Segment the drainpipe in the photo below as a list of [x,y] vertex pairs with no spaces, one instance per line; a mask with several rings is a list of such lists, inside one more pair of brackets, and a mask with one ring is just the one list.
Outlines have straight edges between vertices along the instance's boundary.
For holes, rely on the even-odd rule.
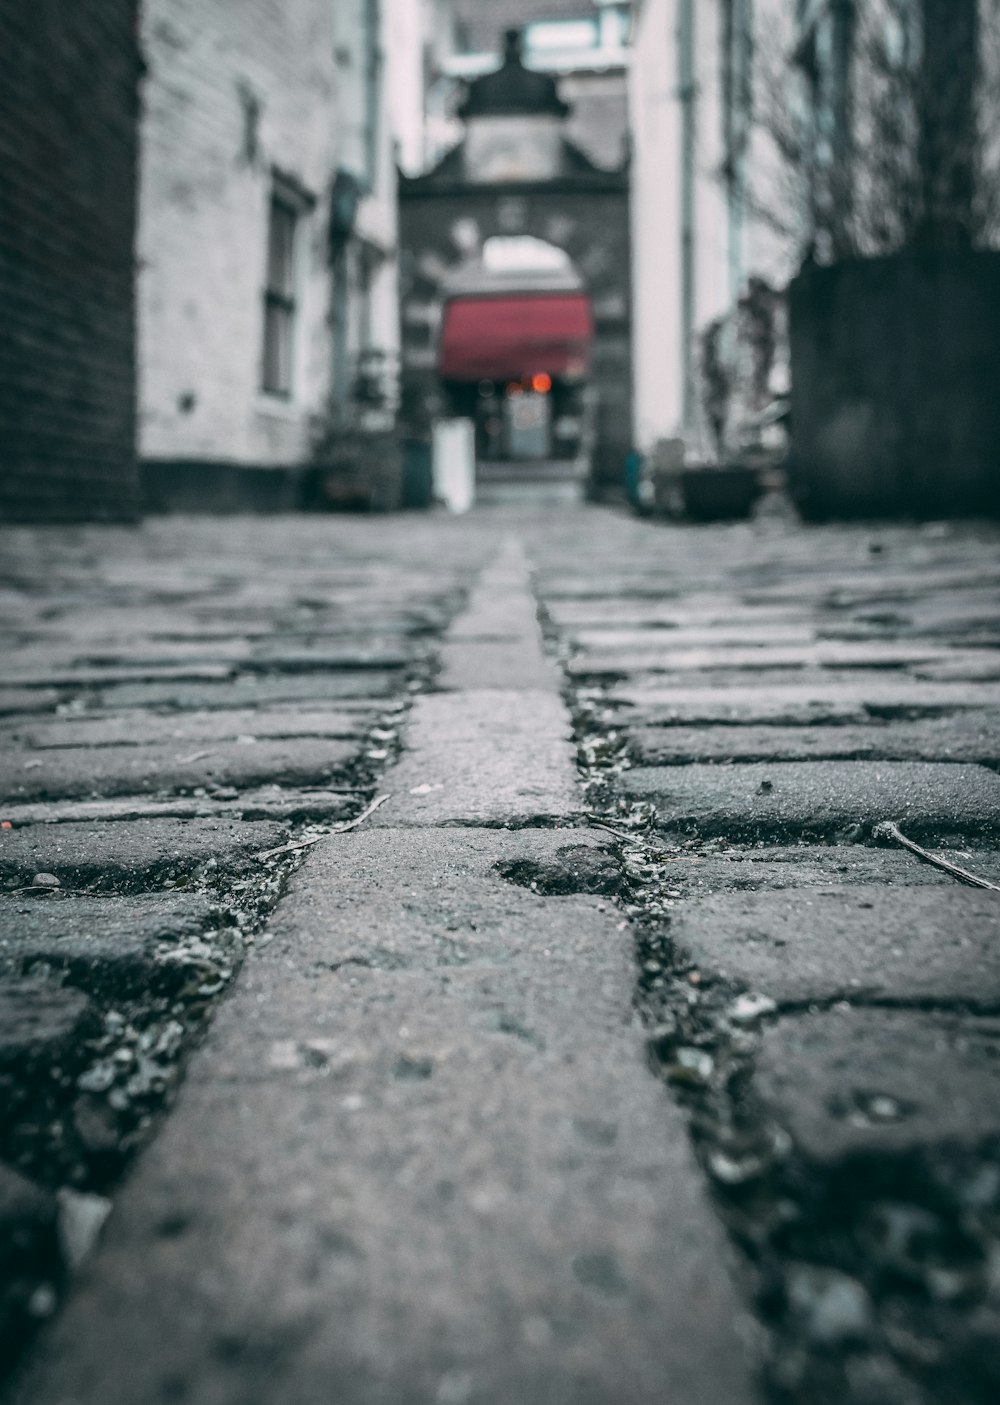
[[696,297],[695,206],[695,173],[697,126],[697,91],[695,79],[695,0],[679,0],[677,40],[678,56],[678,94],[681,106],[681,178],[680,187],[681,257],[681,316],[682,414],[684,429],[690,432],[696,425],[696,386],[694,350]]
[[727,59],[729,66],[729,85],[727,123],[727,159],[729,163],[728,217],[729,300],[731,309],[735,309],[743,292],[748,171],[748,153],[753,115],[753,35],[754,13],[753,0],[731,0],[728,8]]

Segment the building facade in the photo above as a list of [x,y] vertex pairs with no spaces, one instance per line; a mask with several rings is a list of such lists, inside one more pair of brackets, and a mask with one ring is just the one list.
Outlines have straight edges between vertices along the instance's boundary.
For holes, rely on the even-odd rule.
[[139,504],[135,452],[135,344],[134,251],[140,62],[136,0],[80,0],[69,7],[50,0],[25,5],[16,0],[0,0],[0,327],[0,521],[129,520],[137,514]]
[[146,0],[141,35],[147,65],[142,140],[139,307],[140,343],[140,451],[149,505],[155,507],[294,506],[298,472],[327,425],[350,421],[362,382],[366,407],[391,414],[398,343],[393,127],[387,100],[387,11],[378,0]]
[[577,465],[573,473],[588,472],[594,488],[619,483],[631,440],[630,265],[627,168],[601,168],[569,138],[571,109],[551,73],[527,65],[520,31],[509,31],[504,63],[470,81],[456,114],[461,122],[461,139],[429,173],[401,181],[400,200],[403,259],[403,373],[406,408],[416,416],[459,415],[475,420],[480,461],[534,460]]
[[803,250],[803,213],[797,173],[790,170],[783,154],[781,123],[786,111],[772,112],[773,96],[794,87],[795,11],[789,0],[637,0],[633,8],[631,111],[633,161],[632,214],[634,237],[635,410],[637,446],[648,455],[665,440],[691,458],[724,455],[773,392],[784,387],[786,370],[781,363],[781,294]]

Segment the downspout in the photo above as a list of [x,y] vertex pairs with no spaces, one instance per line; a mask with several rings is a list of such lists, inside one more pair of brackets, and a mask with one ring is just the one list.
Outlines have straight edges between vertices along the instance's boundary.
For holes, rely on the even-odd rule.
[[678,55],[678,94],[681,106],[681,171],[680,194],[681,254],[681,318],[682,416],[685,432],[693,431],[696,423],[696,380],[694,358],[696,299],[696,251],[695,170],[697,139],[697,92],[695,78],[695,0],[679,0],[677,41]]

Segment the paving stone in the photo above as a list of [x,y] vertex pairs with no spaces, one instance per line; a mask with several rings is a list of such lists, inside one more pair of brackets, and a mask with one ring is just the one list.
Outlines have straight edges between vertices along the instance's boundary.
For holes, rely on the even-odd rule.
[[821,1002],[842,998],[903,1004],[917,1001],[960,1003],[972,1008],[1000,1009],[1000,894],[951,884],[904,887],[862,885],[780,892],[731,893],[680,906],[671,916],[670,937],[704,967],[774,998],[779,1004]]
[[705,594],[684,591],[674,583],[663,587],[651,598],[622,602],[609,591],[607,596],[577,599],[561,598],[560,587],[546,586],[543,580],[542,591],[547,612],[555,625],[572,631],[594,627],[621,627],[626,620],[629,626],[642,626],[648,629],[693,630],[695,623],[706,628],[731,628],[738,631],[742,626],[796,630],[810,627],[813,612],[808,604],[785,604],[770,608],[747,608],[736,595],[724,593]]
[[91,665],[65,666],[49,665],[41,661],[36,665],[5,669],[5,678],[11,686],[55,688],[65,691],[91,690],[109,686],[132,683],[177,681],[178,683],[224,681],[233,677],[235,664],[209,662],[128,664],[95,666]]
[[1000,1101],[997,1097],[996,1067],[1000,1058],[1000,1020],[944,1012],[896,1011],[838,1008],[831,1011],[785,1017],[765,1031],[754,1078],[755,1088],[776,1119],[789,1131],[800,1150],[814,1162],[830,1165],[850,1156],[911,1152],[923,1146],[954,1143],[971,1147],[1000,1132]]
[[870,721],[873,717],[914,718],[970,709],[1000,708],[1000,686],[989,684],[952,685],[891,678],[883,674],[876,681],[837,683],[822,678],[795,683],[758,682],[757,686],[705,687],[674,687],[625,685],[611,689],[608,702],[621,705],[630,722],[705,724],[719,723],[808,724]]
[[913,760],[962,762],[1000,766],[1000,711],[971,711],[942,718],[862,725],[794,726],[676,726],[628,728],[629,750],[640,765],[670,765],[694,762],[834,760]]
[[360,758],[362,747],[358,742],[308,738],[263,740],[254,745],[222,742],[65,748],[34,752],[8,750],[0,756],[0,802],[65,797],[132,795],[145,792],[192,790],[197,786],[248,787],[269,783],[316,786],[345,779]]
[[279,672],[284,673],[373,670],[380,671],[403,669],[413,662],[413,654],[405,649],[386,647],[362,647],[358,642],[337,646],[325,643],[293,648],[282,638],[261,641],[256,647],[253,655],[243,664],[243,668],[265,673]]
[[450,643],[442,649],[440,670],[434,685],[443,690],[509,690],[514,689],[555,690],[559,681],[554,667],[541,653],[540,644],[532,640],[533,647],[526,647],[524,642],[494,641],[487,642],[463,641]]
[[[550,855],[558,835],[408,831],[341,835],[315,849],[276,916],[274,938],[248,965],[194,1061],[180,1103],[126,1187],[91,1266],[15,1400],[154,1401],[170,1391],[194,1404],[223,1401],[396,1405],[461,1397],[471,1405],[609,1405],[618,1401],[737,1405],[755,1399],[727,1251],[676,1110],[646,1069],[641,1036],[631,1021],[631,943],[597,897],[542,898],[500,878],[494,867],[502,858]],[[442,938],[465,945],[467,962],[442,963]]]
[[25,884],[38,872],[54,873],[66,887],[83,883],[116,890],[153,884],[160,886],[168,878],[182,878],[212,865],[222,872],[244,869],[258,852],[279,846],[289,838],[286,828],[271,822],[243,823],[218,819],[189,820],[145,819],[126,824],[81,824],[40,825],[0,832],[0,880]]
[[66,973],[71,984],[100,996],[135,995],[175,984],[186,976],[179,964],[160,961],[163,945],[197,941],[209,926],[219,922],[215,908],[204,898],[192,895],[152,894],[141,897],[82,897],[55,892],[39,895],[0,896],[0,971],[26,974],[37,961]]
[[[365,792],[350,786],[330,786],[319,789],[289,789],[275,785],[244,790],[236,798],[220,798],[219,793],[194,795],[187,797],[153,797],[138,796],[103,799],[6,804],[2,816],[16,828],[29,825],[98,821],[125,821],[155,818],[187,819],[216,817],[249,820],[269,819],[284,822],[315,820],[337,820],[349,818],[360,808],[359,799]],[[230,793],[220,788],[224,796]]]
[[673,646],[668,635],[663,641],[652,641],[642,650],[588,650],[577,655],[567,665],[570,676],[610,675],[619,676],[631,673],[727,669],[740,669],[751,672],[793,668],[857,668],[898,669],[907,665],[948,658],[952,652],[946,646],[918,641],[882,640],[874,642],[842,642],[820,641],[809,645],[748,647],[723,645],[686,648]]
[[859,826],[864,830],[882,820],[895,820],[907,836],[915,839],[966,834],[991,834],[1000,829],[1000,776],[980,766],[907,762],[818,761],[638,768],[624,772],[619,783],[626,795],[655,803],[660,825],[690,833],[756,837],[833,836]]
[[[192,664],[226,665],[226,672],[231,671],[231,665],[249,657],[252,645],[249,639],[241,637],[235,629],[227,636],[209,640],[153,640],[145,637],[136,620],[136,628],[116,641],[82,637],[75,631],[58,638],[21,644],[11,649],[9,656],[12,666],[21,672],[29,669],[41,673],[113,668],[126,670],[129,675],[147,668],[155,675],[164,670],[185,669]],[[216,676],[213,668],[209,676]]]
[[[718,852],[687,850],[657,856],[657,864],[666,889],[686,898],[726,892],[749,892],[821,887],[842,884],[878,884],[890,886],[945,886],[954,891],[956,881],[939,870],[898,849],[884,849],[864,845],[794,844],[771,846],[759,845],[728,847]],[[1000,851],[994,847],[972,851],[939,849],[935,852],[995,883],[1000,883]]]
[[26,713],[45,713],[53,711],[61,700],[63,694],[57,689],[49,687],[35,689],[19,687],[0,687],[0,716],[15,715]]
[[8,1102],[8,1082],[13,1077],[22,1085],[30,1079],[45,1075],[54,1065],[71,1066],[79,1062],[81,1041],[98,1030],[98,1021],[88,998],[81,992],[38,978],[8,976],[0,981],[0,1101]]
[[585,652],[626,654],[632,652],[645,656],[653,652],[712,648],[720,646],[740,647],[745,649],[769,646],[811,645],[816,641],[817,624],[807,619],[793,622],[756,622],[750,614],[746,619],[723,625],[707,623],[695,627],[677,624],[671,626],[635,623],[627,627],[609,624],[603,627],[590,626],[566,631],[567,637]]
[[[7,1273],[13,1268],[39,1267],[38,1259],[48,1260],[46,1265],[53,1274],[58,1268],[57,1242],[55,1232],[56,1210],[55,1198],[8,1165],[0,1163],[0,1272]],[[4,1319],[0,1308],[0,1323]]]
[[9,722],[2,732],[2,743],[39,749],[202,741],[238,741],[250,745],[250,739],[307,737],[350,738],[362,737],[379,710],[374,707],[365,711],[364,707],[348,710],[280,710],[252,709],[162,714],[129,709],[100,716],[63,716],[44,720],[34,717]]
[[200,710],[217,708],[231,710],[249,707],[302,702],[314,703],[339,702],[345,699],[382,699],[403,690],[402,680],[397,672],[363,670],[358,672],[312,673],[281,675],[242,674],[230,680],[214,683],[173,684],[157,682],[124,684],[102,690],[100,697],[103,707],[142,708],[152,707]]
[[519,639],[537,641],[539,636],[536,608],[527,591],[519,584],[477,593],[470,605],[456,616],[445,634],[446,643],[457,640],[506,640]]
[[32,1295],[40,1288],[49,1290],[61,1273],[55,1197],[8,1166],[0,1163],[0,1370],[6,1370],[30,1328]]
[[401,760],[386,773],[381,787],[393,797],[376,815],[373,822],[382,826],[456,824],[526,824],[542,818],[569,819],[583,808],[574,775],[575,759],[567,710],[555,690],[500,689],[417,696],[405,734],[405,749]]

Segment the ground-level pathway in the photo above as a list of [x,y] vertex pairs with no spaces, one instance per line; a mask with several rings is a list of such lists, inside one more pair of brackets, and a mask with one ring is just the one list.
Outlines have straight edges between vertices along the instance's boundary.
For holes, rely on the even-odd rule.
[[12,1401],[26,1402],[385,1402],[707,1405],[772,1400],[926,1405],[994,1400],[1000,1317],[1000,894],[959,880],[899,845],[898,833],[987,882],[1000,883],[1000,536],[978,527],[803,530],[779,515],[727,528],[672,528],[605,509],[477,512],[468,518],[159,520],[134,533],[95,529],[5,534],[0,619],[10,645],[0,692],[0,883],[0,1299]]

